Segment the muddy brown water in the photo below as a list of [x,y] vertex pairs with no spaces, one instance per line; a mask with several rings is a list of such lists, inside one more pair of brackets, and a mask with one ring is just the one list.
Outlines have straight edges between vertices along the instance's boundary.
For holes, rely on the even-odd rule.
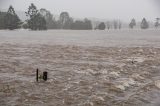
[[[1,37],[0,47],[0,106],[160,106],[160,89],[155,85],[155,81],[160,80],[160,60],[159,35],[158,37],[159,31],[150,30],[144,31],[133,31],[132,38],[128,31],[93,32],[86,31],[50,31],[46,32],[16,31],[0,31],[0,39]],[[47,82],[41,81],[37,84],[35,75],[36,73],[36,68],[39,68],[40,72],[48,71],[49,75],[49,79]],[[105,35],[108,35],[108,39],[112,39],[111,42],[114,40],[116,43],[111,44]],[[125,39],[130,39],[133,38],[132,42]],[[43,34],[47,33],[47,39]],[[91,37],[93,33],[97,33],[92,37]],[[111,33],[115,37],[111,38]],[[128,42],[128,46],[123,46]],[[123,37],[118,36],[120,33]],[[55,35],[51,36],[51,32]],[[97,38],[96,34],[100,34]],[[84,36],[90,34],[85,38]],[[123,39],[122,41],[117,39]],[[106,46],[108,42],[109,46]],[[142,41],[144,42],[137,42]]]

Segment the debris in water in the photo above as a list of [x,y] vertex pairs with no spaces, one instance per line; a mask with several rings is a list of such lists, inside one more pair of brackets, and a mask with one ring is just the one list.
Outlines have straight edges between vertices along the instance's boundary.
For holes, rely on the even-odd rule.
[[110,72],[109,75],[114,78],[115,78],[119,77],[119,73],[117,72]]
[[84,102],[84,106],[94,106],[92,102],[88,101],[85,103]]
[[108,71],[105,69],[103,69],[99,71],[103,74],[108,74]]
[[131,78],[120,78],[122,79],[118,79],[117,84],[115,87],[120,89],[123,90],[127,90],[125,89],[131,86],[136,84],[136,82]]
[[144,80],[144,77],[143,77],[137,73],[133,73],[135,74],[132,74],[132,78],[134,78],[136,80]]
[[123,91],[125,90],[125,87],[122,85],[116,85],[115,87]]
[[95,104],[103,104],[104,100],[105,101],[103,97],[94,95],[93,97],[92,95],[92,99]]
[[155,81],[155,86],[160,89],[160,80],[156,80],[158,81]]
[[91,69],[87,69],[86,71],[91,74],[94,75],[95,75],[98,73],[96,72],[95,71]]

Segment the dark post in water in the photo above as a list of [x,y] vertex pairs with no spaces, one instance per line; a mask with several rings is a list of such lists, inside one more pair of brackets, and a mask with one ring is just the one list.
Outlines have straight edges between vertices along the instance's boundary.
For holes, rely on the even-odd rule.
[[38,74],[39,70],[37,68],[36,73],[36,80],[38,83]]
[[48,77],[47,79],[48,72],[43,72],[43,80],[46,81],[47,81]]

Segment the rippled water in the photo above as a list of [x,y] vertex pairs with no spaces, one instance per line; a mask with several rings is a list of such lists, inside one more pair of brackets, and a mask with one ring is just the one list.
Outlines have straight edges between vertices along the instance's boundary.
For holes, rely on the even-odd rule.
[[[160,53],[159,42],[160,30],[137,30],[105,31],[70,31],[56,30],[54,31],[0,31],[0,102],[0,106],[11,106],[9,105],[26,106],[30,105],[33,106],[137,106],[160,106],[160,88],[156,85],[160,85]],[[39,68],[41,73],[44,71],[48,71],[49,75],[49,80],[46,82],[41,81],[37,84],[35,77],[36,68]]]

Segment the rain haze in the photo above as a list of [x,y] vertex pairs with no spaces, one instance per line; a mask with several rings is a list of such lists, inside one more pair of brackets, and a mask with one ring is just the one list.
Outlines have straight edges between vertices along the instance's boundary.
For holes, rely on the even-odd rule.
[[0,0],[0,106],[160,106],[160,0]]
[[70,15],[76,18],[86,18],[84,17],[90,18],[109,19],[120,19],[124,21],[128,21],[132,18],[134,18],[138,20],[140,20],[144,17],[145,17],[149,20],[154,20],[156,16],[157,17],[160,16],[160,11],[159,13],[160,7],[159,9],[160,4],[159,0],[0,0],[0,8],[2,9],[6,9],[12,4],[16,11],[17,10],[26,11],[30,3],[34,3],[39,9],[41,8],[45,8],[49,10],[54,14],[58,15],[59,14],[63,11],[65,11],[69,12]]

